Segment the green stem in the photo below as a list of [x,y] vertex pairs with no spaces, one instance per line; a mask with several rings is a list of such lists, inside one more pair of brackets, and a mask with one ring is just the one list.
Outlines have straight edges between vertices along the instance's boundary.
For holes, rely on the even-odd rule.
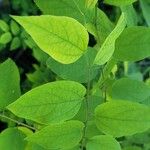
[[28,125],[13,119],[8,117],[9,116],[3,115],[5,114],[0,114],[0,118],[1,117],[5,119],[9,120],[19,125],[21,125],[28,128],[32,130],[37,130],[37,129]]
[[81,141],[81,150],[84,150],[85,145],[86,141],[86,133],[89,117],[89,105],[90,91],[90,85],[91,87],[90,78],[90,68],[89,66],[88,73],[88,78],[87,89],[87,93],[85,101],[86,105],[85,106],[85,123],[84,121],[85,126],[83,132],[83,137]]

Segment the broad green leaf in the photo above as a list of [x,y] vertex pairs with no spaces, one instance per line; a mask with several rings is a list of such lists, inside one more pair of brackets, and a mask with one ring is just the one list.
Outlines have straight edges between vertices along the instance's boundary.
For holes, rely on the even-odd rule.
[[102,45],[95,59],[94,64],[101,65],[105,64],[111,57],[113,55],[115,48],[115,42],[116,40],[120,35],[124,29],[126,25],[126,21],[124,13],[121,14],[123,15],[121,15],[119,20],[116,26],[112,32],[111,32]]
[[48,15],[65,16],[71,17],[74,18],[80,22],[84,24],[85,22],[85,14],[84,14],[86,10],[86,1],[87,1],[87,5],[91,5],[90,4],[88,1],[88,0],[60,0],[62,1],[58,0],[49,0],[45,1],[41,0],[34,0],[37,5],[41,10],[44,14]]
[[17,67],[14,62],[10,59],[9,59],[4,62],[5,63],[0,64],[0,110],[4,109],[5,107],[14,101],[19,98],[20,94],[20,81],[19,72]]
[[120,61],[137,61],[145,58],[150,56],[150,29],[146,27],[138,26],[136,27],[132,27],[126,28],[117,40],[116,42],[116,46],[114,54],[114,58]]
[[116,6],[122,6],[131,4],[135,2],[136,1],[138,0],[104,0],[104,3]]
[[122,12],[124,12],[126,16],[127,21],[127,25],[128,27],[132,26],[136,26],[138,21],[137,15],[135,10],[132,4],[131,5],[123,6],[121,8]]
[[22,96],[16,101],[8,106],[8,109],[14,113],[16,115],[20,117],[32,120],[43,124],[54,123],[64,121],[73,118],[77,113],[79,110],[81,106],[82,101],[84,97],[86,90],[82,85],[76,82],[70,81],[58,81],[54,82],[48,83],[33,89]]
[[87,146],[87,150],[121,150],[120,144],[111,136],[107,135],[98,135],[100,136],[96,136],[90,139],[89,142],[88,141],[86,148]]
[[25,134],[20,131],[16,128],[7,128],[7,129],[1,132],[0,135],[0,149],[3,150],[25,150],[25,149],[27,142],[23,139],[26,137]]
[[76,121],[68,121],[60,124],[56,124],[50,125],[37,132],[32,135],[28,137],[27,138],[28,141],[38,144],[42,146],[47,149],[68,149],[73,147],[77,145],[80,141],[81,140],[83,131],[84,125],[82,122]]
[[103,44],[103,43],[108,36],[112,31],[114,29],[114,25],[109,19],[107,16],[102,10],[98,9],[97,10],[97,14],[96,25],[95,25],[96,27],[95,32],[97,41],[101,44],[99,45]]
[[113,84],[112,89],[112,98],[115,99],[119,99],[132,101],[139,102],[145,104],[145,100],[146,101],[149,96],[150,98],[150,86],[147,85],[140,81],[134,80],[127,78],[123,78],[118,80]]
[[34,16],[26,17],[12,16],[17,22],[25,28],[25,29],[30,35],[39,47],[45,52],[51,56],[51,57],[60,62],[66,64],[72,63],[79,59],[83,54],[86,51],[88,43],[88,34],[85,28],[78,22],[74,19],[72,18],[61,16],[57,16],[44,15],[40,16]]
[[95,57],[96,55],[96,50],[92,48],[88,48],[87,52],[77,61],[71,64],[62,64],[56,61],[50,57],[47,61],[47,66],[60,77],[64,79],[77,81],[82,83],[87,82],[94,78],[97,75],[98,71],[98,67],[92,65]]
[[85,23],[89,21],[91,18],[91,13],[95,12],[94,11],[94,8],[97,2],[97,0],[60,0],[50,0],[46,1],[40,0],[34,0],[37,5],[43,13],[49,15],[62,16],[66,16],[71,17],[77,20],[81,23],[85,25]]
[[142,9],[143,15],[145,19],[147,24],[148,24],[149,27],[150,25],[150,11],[149,13],[150,7],[150,1],[148,0],[140,0],[140,5]]
[[144,105],[138,103],[127,101],[117,101],[113,100],[109,102],[107,102],[98,106],[95,111],[95,119],[97,127],[103,132],[103,133],[112,135],[115,137],[119,137],[123,136],[132,135],[136,133],[140,133],[145,131],[150,128],[150,108]]

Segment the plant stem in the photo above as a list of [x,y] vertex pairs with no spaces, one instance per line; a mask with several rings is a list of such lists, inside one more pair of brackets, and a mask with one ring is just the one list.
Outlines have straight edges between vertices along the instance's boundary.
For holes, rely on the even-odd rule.
[[87,89],[87,93],[85,101],[86,105],[85,106],[85,123],[84,121],[85,126],[83,132],[83,137],[81,141],[81,150],[84,150],[85,142],[86,138],[86,134],[87,126],[89,118],[89,104],[90,90],[90,85],[91,87],[90,80],[90,67],[89,65],[88,74],[88,78]]
[[3,115],[5,114],[0,114],[0,118],[1,117],[5,119],[9,120],[19,125],[21,125],[28,128],[32,130],[37,130],[37,129],[33,127],[18,121],[8,117],[9,116]]

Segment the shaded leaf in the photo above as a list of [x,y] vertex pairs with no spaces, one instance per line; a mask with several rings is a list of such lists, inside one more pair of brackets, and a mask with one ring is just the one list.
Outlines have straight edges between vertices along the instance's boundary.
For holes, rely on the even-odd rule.
[[98,135],[100,136],[96,136],[90,139],[89,142],[88,141],[86,148],[87,146],[87,150],[101,150],[99,149],[104,150],[121,150],[120,144],[111,136],[107,135]]
[[0,64],[0,110],[5,108],[8,105],[14,101],[19,98],[20,94],[20,78],[18,69],[14,62],[10,59],[7,59],[4,63]]

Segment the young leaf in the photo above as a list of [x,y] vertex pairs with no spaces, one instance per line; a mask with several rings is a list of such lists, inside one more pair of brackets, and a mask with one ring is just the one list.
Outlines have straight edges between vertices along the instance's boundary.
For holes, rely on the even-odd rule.
[[138,103],[134,103],[129,101],[115,101],[111,100],[113,101],[107,102],[105,103],[100,105],[96,108],[95,113],[96,124],[97,126],[103,133],[113,135],[114,137],[118,137],[130,135],[134,135],[132,134],[143,132],[150,128],[150,108],[144,105]]
[[9,59],[4,62],[5,63],[0,64],[0,110],[4,109],[5,107],[14,101],[19,98],[20,94],[20,81],[19,72],[17,67],[14,62],[10,59]]
[[7,128],[7,129],[2,132],[1,131],[0,138],[0,149],[3,150],[25,150],[25,148],[27,144],[26,140],[25,142],[24,139],[26,137],[24,133],[16,128]]
[[148,24],[149,27],[150,25],[150,12],[149,14],[150,6],[150,1],[148,0],[140,0],[140,5],[142,9],[143,14],[147,24]]
[[102,10],[98,9],[97,10],[97,18],[96,23],[97,37],[98,42],[100,42],[100,44],[104,44],[103,43],[108,36],[112,31],[114,29],[114,25],[109,19],[107,16]]
[[105,64],[111,57],[113,55],[115,48],[115,42],[116,40],[120,35],[124,29],[126,25],[126,21],[124,13],[123,12],[115,28],[114,29],[109,35],[104,42],[96,56],[94,63],[94,64],[101,65]]
[[88,141],[86,148],[87,146],[87,150],[121,150],[120,144],[111,136],[107,135],[98,135],[100,136],[96,136],[90,139],[89,143]]
[[60,124],[56,124],[50,125],[42,129],[42,130],[35,133],[28,137],[27,138],[28,141],[38,144],[47,149],[68,149],[73,147],[77,145],[80,141],[82,137],[83,127],[84,129],[84,124],[82,122],[78,121],[68,121]]
[[84,97],[86,90],[82,85],[76,82],[70,81],[58,81],[54,82],[48,83],[33,89],[22,96],[16,101],[8,106],[8,109],[14,113],[16,115],[20,117],[32,120],[43,124],[54,123],[64,121],[73,118],[75,115],[79,110],[81,106],[82,101]]
[[0,44],[5,44],[9,43],[12,39],[12,36],[10,32],[5,32],[7,33],[3,33],[0,37]]
[[114,54],[114,58],[120,61],[137,61],[145,58],[150,56],[150,29],[146,27],[138,26],[136,27],[132,27],[126,28],[117,40],[116,43],[116,48]]
[[131,4],[135,2],[136,1],[138,0],[104,0],[104,3],[116,6],[122,6]]
[[117,99],[128,100],[142,103],[144,104],[146,99],[149,97],[150,97],[150,86],[147,85],[140,81],[134,80],[127,78],[123,78],[119,80],[118,80],[113,84],[112,89],[112,97],[113,99]]
[[34,16],[26,17],[12,16],[17,22],[25,28],[25,29],[31,36],[36,43],[42,50],[48,54],[53,58],[58,61],[65,64],[73,63],[74,62],[81,57],[86,50],[87,49],[88,41],[88,34],[85,28],[78,22],[72,18],[61,16],[63,17],[57,16],[43,15],[41,16]]
[[8,32],[9,30],[9,26],[5,21],[0,19],[0,29],[5,32]]
[[70,80],[77,81],[81,83],[87,82],[92,79],[97,75],[98,71],[98,67],[92,65],[95,57],[96,55],[96,50],[92,48],[88,48],[87,52],[77,61],[71,64],[62,64],[56,61],[50,57],[47,61],[47,66],[54,72],[59,76],[64,79]]

